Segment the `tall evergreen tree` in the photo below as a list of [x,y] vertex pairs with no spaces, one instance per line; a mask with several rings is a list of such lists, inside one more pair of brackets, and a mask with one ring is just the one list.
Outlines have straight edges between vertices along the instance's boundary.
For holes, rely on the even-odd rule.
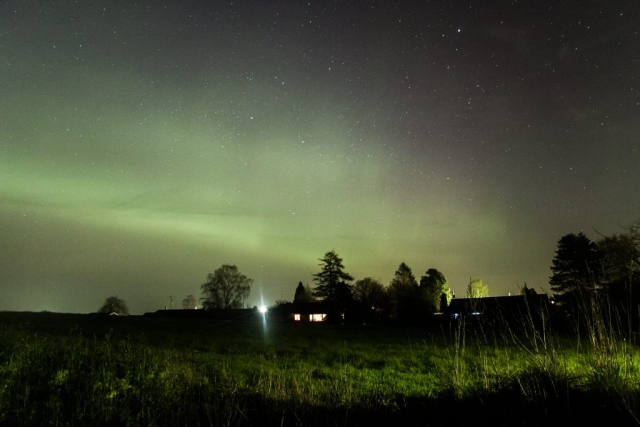
[[403,262],[399,266],[394,275],[388,288],[388,292],[393,305],[393,316],[397,321],[406,322],[412,322],[420,319],[424,306],[424,298],[410,267]]
[[300,281],[296,289],[294,298],[293,303],[302,303],[313,302],[315,299],[309,286],[304,286]]
[[293,302],[295,303],[300,302],[304,299],[305,292],[305,288],[302,282],[299,282],[298,286],[296,288]]
[[317,284],[313,291],[313,295],[325,301],[343,306],[349,302],[351,298],[351,285],[345,282],[354,280],[352,276],[344,271],[344,266],[341,259],[334,250],[326,253],[320,260],[321,272],[313,274],[315,283]]
[[551,291],[555,294],[556,301],[561,305],[570,303],[578,298],[582,298],[599,286],[601,277],[600,255],[596,245],[581,232],[577,234],[570,233],[564,236],[559,240],[555,256],[550,267],[553,274],[550,278]]
[[410,267],[406,263],[402,262],[394,274],[394,276],[389,286],[396,286],[394,287],[403,286],[407,287],[410,286],[417,287],[418,284],[414,276]]

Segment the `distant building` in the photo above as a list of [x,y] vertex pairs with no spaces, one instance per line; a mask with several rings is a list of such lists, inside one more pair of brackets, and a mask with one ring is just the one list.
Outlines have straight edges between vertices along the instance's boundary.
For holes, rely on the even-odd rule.
[[201,309],[197,310],[189,309],[157,310],[156,312],[149,312],[144,314],[144,316],[149,317],[175,318],[192,319],[206,319],[229,320],[254,320],[261,316],[257,308],[252,308],[250,309],[213,309],[209,310]]
[[279,305],[270,311],[272,316],[278,316],[282,321],[299,322],[324,322],[328,320],[329,314],[331,311],[325,302],[301,302],[299,303],[287,303]]
[[450,321],[458,321],[464,318],[471,319],[479,319],[485,322],[497,322],[511,324],[522,324],[523,321],[532,322],[538,327],[545,317],[550,315],[550,302],[547,294],[535,294],[533,295],[523,295],[476,298],[460,298],[452,299],[450,304],[443,313]]

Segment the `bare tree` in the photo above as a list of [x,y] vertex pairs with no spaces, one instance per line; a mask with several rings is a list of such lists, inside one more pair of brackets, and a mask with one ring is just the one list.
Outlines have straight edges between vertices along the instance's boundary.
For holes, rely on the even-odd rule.
[[98,311],[100,313],[106,313],[108,314],[115,313],[119,315],[129,315],[129,310],[125,301],[117,296],[110,296],[105,299],[105,301]]
[[253,280],[240,273],[237,266],[224,264],[214,272],[207,275],[207,282],[201,286],[204,297],[204,309],[218,309],[241,308],[248,297]]
[[194,296],[193,295],[189,295],[183,299],[182,302],[183,309],[195,309],[196,307],[196,300]]
[[355,301],[365,306],[373,308],[378,308],[384,305],[388,302],[388,297],[384,285],[379,280],[369,277],[368,277],[355,281],[353,288],[353,296]]

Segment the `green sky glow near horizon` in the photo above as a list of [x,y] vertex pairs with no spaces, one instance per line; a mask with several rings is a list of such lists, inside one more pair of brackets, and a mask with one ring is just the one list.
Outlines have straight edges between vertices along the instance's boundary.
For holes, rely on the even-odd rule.
[[118,294],[137,314],[165,307],[173,294],[177,305],[188,294],[199,296],[206,274],[229,262],[256,281],[248,304],[292,298],[299,280],[309,285],[324,253],[333,249],[343,258],[346,270],[358,279],[371,276],[388,283],[400,262],[408,263],[418,279],[429,267],[441,270],[459,296],[472,276],[484,278],[493,296],[516,292],[521,285],[545,289],[557,240],[564,234],[585,230],[590,237],[622,231],[619,225],[640,219],[639,170],[640,97],[637,85],[638,9],[622,3],[603,13],[562,9],[532,15],[514,5],[500,10],[459,6],[449,9],[408,2],[406,6],[301,4],[227,5],[157,3],[115,4],[97,1],[90,4],[9,1],[0,6],[0,70],[4,77],[0,85],[0,285],[7,293],[0,310],[94,312],[108,295]]

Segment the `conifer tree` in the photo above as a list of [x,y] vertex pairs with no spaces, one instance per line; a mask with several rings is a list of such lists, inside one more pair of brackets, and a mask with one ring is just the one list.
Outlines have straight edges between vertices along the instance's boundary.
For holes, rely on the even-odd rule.
[[600,282],[600,256],[597,246],[581,232],[577,234],[570,233],[564,236],[559,240],[555,256],[550,267],[553,274],[550,278],[551,291],[555,294],[556,300],[559,304],[566,304],[579,297],[583,298],[591,291],[598,287]]
[[344,271],[344,266],[341,259],[334,250],[326,253],[320,260],[321,272],[312,275],[317,285],[313,291],[314,296],[328,302],[334,303],[338,303],[342,305],[351,299],[351,285],[345,282],[353,280],[352,276]]

